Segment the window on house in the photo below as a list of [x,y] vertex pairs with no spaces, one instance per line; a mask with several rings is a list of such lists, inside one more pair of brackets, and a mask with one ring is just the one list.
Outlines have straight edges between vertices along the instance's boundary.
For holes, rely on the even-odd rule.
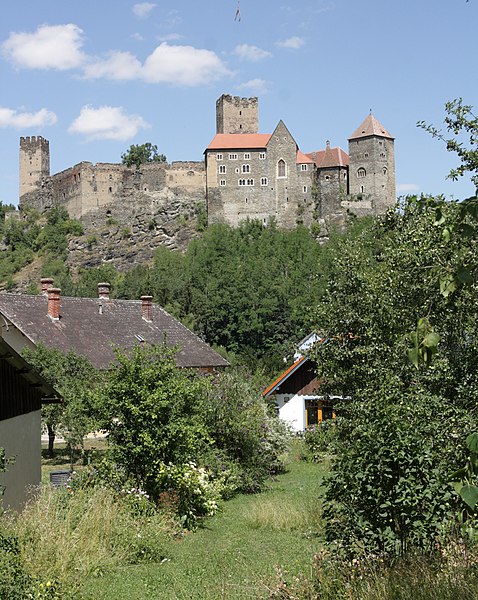
[[221,179],[220,182],[220,186],[222,187],[226,186],[226,181],[225,179]]
[[387,169],[386,167],[383,167],[383,175],[387,175],[388,170]]
[[226,173],[226,165],[219,165],[219,173],[224,174]]
[[364,186],[360,186],[360,193],[364,193]]
[[260,154],[259,152],[259,159],[264,160],[266,158],[266,154],[265,152],[261,152]]
[[243,164],[242,167],[242,173],[250,173],[250,165],[248,164]]
[[238,181],[238,185],[241,186],[245,186],[246,184],[246,179],[239,179]]
[[216,157],[217,160],[223,160],[223,154],[221,153],[219,154],[217,154]]
[[278,177],[286,178],[286,164],[284,160],[282,159],[280,159],[277,164],[277,173]]
[[346,179],[347,179],[347,174],[345,171],[343,174],[343,178]]
[[232,160],[237,160],[238,158],[238,157],[237,153],[230,153],[229,155],[229,159]]
[[308,165],[306,164],[301,164],[301,171],[307,171],[308,169]]
[[250,186],[254,186],[254,179],[247,179],[247,185]]
[[262,177],[260,181],[261,182],[261,186],[266,186],[268,185],[268,181],[267,177]]
[[251,156],[251,154],[249,153],[244,153],[244,160],[250,160]]
[[366,170],[363,168],[359,168],[357,172],[357,176],[360,178],[365,177],[366,175]]
[[307,186],[303,186],[303,193],[307,193]]

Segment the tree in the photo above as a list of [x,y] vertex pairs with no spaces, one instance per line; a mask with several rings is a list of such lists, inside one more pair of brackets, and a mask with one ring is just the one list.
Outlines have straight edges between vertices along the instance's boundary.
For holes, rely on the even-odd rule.
[[472,173],[471,179],[478,192],[478,118],[473,112],[473,106],[464,104],[462,98],[459,98],[446,103],[445,108],[447,115],[444,120],[448,132],[452,133],[454,137],[449,137],[442,133],[443,132],[432,125],[428,125],[425,121],[419,121],[416,125],[429,132],[432,136],[441,140],[446,144],[447,150],[457,153],[460,160],[459,166],[451,170],[447,177],[448,179],[456,180],[467,173]]
[[[457,287],[453,294],[443,295],[437,283],[442,271],[455,271],[460,263],[477,264],[478,250],[473,238],[458,236],[446,240],[436,222],[436,205],[412,198],[406,202],[401,213],[390,212],[352,241],[344,237],[336,259],[336,269],[324,298],[317,308],[317,326],[327,341],[313,352],[323,393],[343,397],[338,403],[336,458],[326,497],[327,537],[349,552],[402,553],[414,547],[431,549],[456,503],[449,484],[450,474],[466,461],[464,440],[473,427],[473,416],[478,396],[476,357],[478,350],[478,326],[476,322],[476,271],[473,284]],[[403,333],[411,329],[424,314],[429,324],[416,334],[425,338],[433,331],[440,337],[432,364],[428,369],[422,360],[416,368],[408,358],[410,340]],[[439,206],[449,225],[455,227],[462,222],[459,203],[447,203]]]
[[23,354],[30,364],[52,385],[58,390],[63,399],[63,403],[46,405],[42,406],[42,419],[47,428],[49,437],[48,452],[52,456],[56,434],[61,432],[64,436],[70,449],[78,447],[83,448],[83,439],[86,434],[97,429],[97,416],[94,404],[94,390],[101,380],[101,375],[86,358],[78,355],[71,351],[65,354],[55,349],[46,347],[40,344],[34,349],[25,349]]
[[121,155],[122,163],[129,167],[134,166],[139,169],[142,164],[154,162],[166,162],[166,156],[163,154],[159,154],[157,146],[148,142],[141,145],[131,145],[127,151]]

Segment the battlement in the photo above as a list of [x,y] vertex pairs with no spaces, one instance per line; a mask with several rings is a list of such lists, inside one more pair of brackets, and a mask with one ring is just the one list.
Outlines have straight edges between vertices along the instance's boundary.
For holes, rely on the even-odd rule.
[[216,102],[216,133],[223,134],[248,133],[258,133],[258,97],[252,97],[248,98],[223,94]]
[[20,148],[25,150],[34,146],[40,146],[46,149],[50,148],[49,147],[49,141],[41,136],[28,136],[24,137],[20,137]]

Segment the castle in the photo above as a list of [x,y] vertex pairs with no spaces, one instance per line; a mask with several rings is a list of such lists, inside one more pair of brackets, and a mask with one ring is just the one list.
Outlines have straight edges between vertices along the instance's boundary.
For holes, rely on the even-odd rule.
[[50,175],[49,141],[41,137],[21,137],[20,142],[20,207],[32,206],[42,211],[55,206],[64,206],[72,217],[100,219],[125,210],[129,213],[138,205],[154,219],[171,204],[182,207],[188,214],[200,205],[206,206],[209,224],[223,222],[235,226],[247,218],[258,219],[266,225],[272,217],[280,227],[291,228],[301,223],[309,227],[314,224],[342,226],[350,212],[359,216],[382,213],[395,204],[394,139],[371,113],[349,138],[349,154],[338,147],[332,149],[328,141],[325,149],[303,153],[283,122],[279,122],[272,134],[258,133],[258,99],[222,95],[216,102],[216,134],[206,149],[204,162],[146,163],[138,170],[119,164],[82,162],[57,174]]

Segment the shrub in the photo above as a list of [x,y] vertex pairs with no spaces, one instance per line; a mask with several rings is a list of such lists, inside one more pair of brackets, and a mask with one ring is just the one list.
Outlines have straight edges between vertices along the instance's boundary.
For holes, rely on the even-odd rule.
[[307,451],[306,458],[316,462],[320,462],[326,454],[330,454],[334,452],[334,443],[336,435],[336,421],[332,419],[329,419],[317,425],[306,430],[304,434],[304,440]]

